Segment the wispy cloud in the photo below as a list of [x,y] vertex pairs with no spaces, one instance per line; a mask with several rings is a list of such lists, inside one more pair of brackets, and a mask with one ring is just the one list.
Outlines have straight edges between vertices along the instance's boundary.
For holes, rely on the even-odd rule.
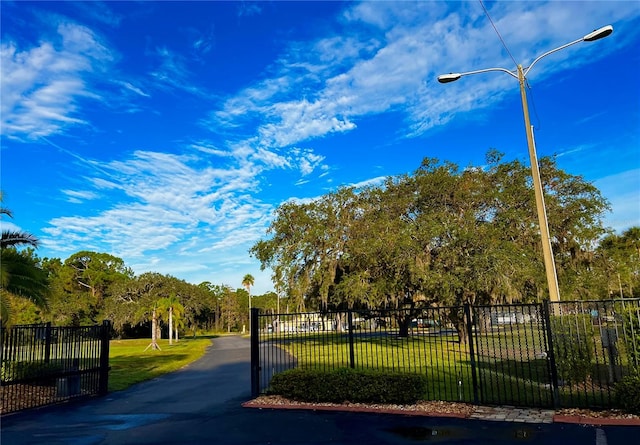
[[373,178],[367,180],[356,183],[349,185],[357,189],[372,186],[378,186],[384,183],[387,178],[388,180],[388,177],[384,176],[381,176]]
[[96,193],[91,191],[72,190],[68,190],[64,189],[60,191],[69,197],[68,201],[74,203],[81,203],[88,200],[93,200],[98,198],[100,196]]
[[[515,79],[499,75],[465,79],[465,85],[440,86],[434,79],[441,73],[499,66],[516,68],[501,47],[498,38],[478,5],[457,3],[455,12],[445,3],[423,2],[364,2],[347,9],[335,34],[310,42],[294,42],[270,71],[274,74],[228,98],[224,105],[212,115],[218,124],[234,128],[254,125],[262,143],[271,148],[292,146],[306,140],[354,130],[361,118],[390,111],[403,112],[410,129],[406,136],[417,136],[451,119],[453,113],[489,108],[503,97]],[[593,27],[592,23],[626,22],[639,16],[640,12],[629,2],[611,4],[611,8],[603,8],[601,4],[569,2],[506,2],[491,5],[491,14],[517,60],[525,64],[542,51],[578,38]],[[554,56],[554,63],[531,75],[539,81],[559,70],[574,69],[613,50],[613,45],[585,45],[578,51],[567,50]],[[633,28],[626,32],[638,33]]]
[[48,248],[64,252],[72,252],[92,244],[122,257],[135,260],[165,249],[180,257],[186,252],[205,252],[240,245],[248,245],[259,238],[268,224],[268,219],[273,207],[262,202],[250,193],[258,186],[251,168],[217,169],[195,155],[174,155],[156,152],[137,151],[128,159],[97,164],[106,175],[91,177],[88,184],[94,183],[95,190],[64,190],[65,195],[75,199],[93,199],[106,187],[119,189],[126,197],[112,206],[91,216],[66,216],[53,219],[43,231],[49,236],[43,242]]
[[117,14],[109,7],[107,3],[99,1],[93,1],[89,3],[83,2],[74,2],[70,4],[79,10],[83,17],[96,22],[103,23],[115,28],[119,26],[123,18],[122,16]]
[[99,36],[86,27],[70,22],[59,22],[52,41],[43,41],[37,46],[27,49],[21,49],[17,42],[4,38],[0,48],[1,64],[0,86],[2,97],[2,115],[1,130],[3,135],[15,139],[27,138],[32,139],[65,131],[67,127],[87,124],[81,109],[81,102],[86,99],[98,100],[101,96],[91,88],[92,81],[112,63],[114,56]]
[[125,89],[136,94],[137,95],[145,97],[150,97],[150,94],[147,93],[140,88],[126,81],[117,80],[117,81],[113,82]]
[[172,92],[186,92],[193,95],[205,97],[209,94],[203,89],[195,84],[192,79],[192,75],[185,57],[165,47],[160,47],[155,49],[155,56],[158,62],[158,67],[149,74],[155,81],[153,86]]
[[239,17],[259,15],[262,11],[261,6],[257,3],[253,2],[241,1],[237,9],[237,14]]

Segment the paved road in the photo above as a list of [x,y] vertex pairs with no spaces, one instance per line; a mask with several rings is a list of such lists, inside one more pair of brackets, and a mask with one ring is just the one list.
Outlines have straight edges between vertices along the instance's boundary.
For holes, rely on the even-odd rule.
[[249,340],[238,337],[218,337],[202,359],[177,372],[111,395],[81,403],[52,407],[2,418],[0,438],[2,445],[35,445],[42,444],[97,445],[154,444],[163,445],[186,444],[288,444],[405,444],[430,443],[475,445],[480,444],[610,445],[629,444],[632,438],[637,438],[638,429],[631,427],[590,427],[556,424],[534,425],[470,420],[440,419],[357,413],[263,410],[242,408],[241,403],[249,399]]

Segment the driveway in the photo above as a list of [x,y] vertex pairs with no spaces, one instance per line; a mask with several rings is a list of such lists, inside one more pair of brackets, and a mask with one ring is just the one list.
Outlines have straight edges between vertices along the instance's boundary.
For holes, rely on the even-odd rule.
[[425,442],[447,444],[509,444],[608,445],[627,444],[631,434],[637,434],[637,427],[601,427],[560,424],[519,424],[500,422],[357,413],[244,409],[240,404],[250,398],[250,348],[248,339],[233,336],[216,338],[204,357],[179,371],[104,397],[74,404],[56,406],[8,416],[2,419],[0,440],[3,445],[68,444],[72,445],[123,444],[224,444],[413,444]]

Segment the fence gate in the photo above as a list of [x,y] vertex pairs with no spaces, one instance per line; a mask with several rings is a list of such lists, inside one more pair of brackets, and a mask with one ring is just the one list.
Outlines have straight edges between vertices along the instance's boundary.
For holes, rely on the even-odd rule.
[[110,323],[106,321],[101,325],[78,327],[54,327],[50,324],[14,326],[0,329],[1,342],[0,355],[1,370],[0,403],[3,415],[13,412],[93,395],[105,395],[108,389]]
[[552,371],[553,353],[549,343],[548,316],[545,312],[546,307],[541,304],[474,306],[466,310],[471,316],[470,331],[470,353],[477,391],[473,398],[482,404],[502,404],[541,407],[554,407],[554,389]]

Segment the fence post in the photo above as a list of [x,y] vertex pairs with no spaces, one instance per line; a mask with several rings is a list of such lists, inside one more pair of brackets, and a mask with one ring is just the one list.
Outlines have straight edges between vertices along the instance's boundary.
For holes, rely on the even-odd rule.
[[479,398],[478,394],[479,392],[477,376],[476,364],[474,347],[473,326],[473,320],[471,314],[471,308],[469,304],[464,304],[464,311],[466,319],[467,334],[471,367],[472,382],[473,388],[473,404],[479,404]]
[[109,320],[104,320],[100,330],[100,339],[101,343],[100,348],[100,361],[99,382],[98,395],[106,395],[108,392],[109,364],[109,352],[111,328],[111,324]]
[[258,397],[260,392],[260,375],[261,367],[260,369],[259,338],[259,308],[251,308],[250,333],[250,344],[251,378],[251,394],[253,398]]
[[558,376],[553,343],[553,333],[550,316],[551,312],[549,305],[549,300],[543,300],[541,310],[545,326],[545,330],[547,341],[547,354],[549,366],[553,404],[554,408],[559,408],[559,389]]
[[348,316],[348,328],[349,348],[349,352],[350,368],[355,368],[355,357],[354,346],[353,323],[353,315],[351,310],[348,310],[347,314]]
[[52,333],[52,324],[51,322],[47,322],[45,328],[45,351],[44,362],[49,364],[50,360],[51,353]]

